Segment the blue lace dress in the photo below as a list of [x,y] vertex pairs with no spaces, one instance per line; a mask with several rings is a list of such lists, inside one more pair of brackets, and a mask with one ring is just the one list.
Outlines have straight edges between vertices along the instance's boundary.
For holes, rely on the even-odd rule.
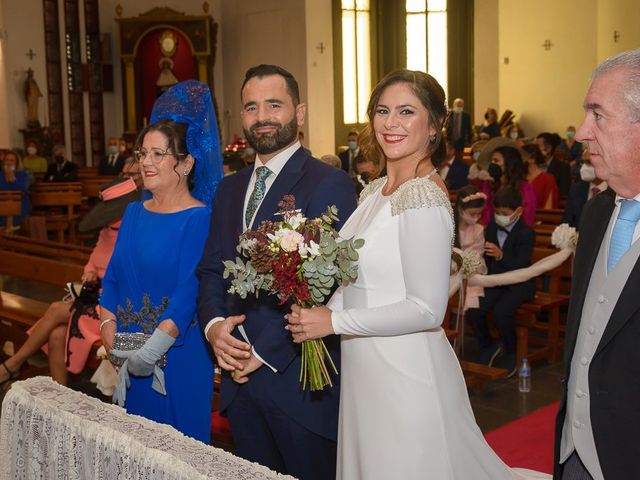
[[152,377],[136,377],[130,374],[131,386],[127,391],[125,405],[127,412],[145,417],[161,423],[169,424],[185,434],[208,444],[210,440],[210,421],[214,379],[213,364],[197,318],[196,305],[198,286],[195,270],[202,254],[209,229],[211,210],[207,207],[196,207],[173,213],[156,213],[145,209],[142,202],[134,202],[127,207],[113,255],[103,280],[103,289],[100,304],[117,315],[117,328],[119,332],[140,332],[151,333],[163,319],[172,319],[180,331],[174,344],[167,353],[167,364],[164,370],[165,375],[166,397],[152,389]]

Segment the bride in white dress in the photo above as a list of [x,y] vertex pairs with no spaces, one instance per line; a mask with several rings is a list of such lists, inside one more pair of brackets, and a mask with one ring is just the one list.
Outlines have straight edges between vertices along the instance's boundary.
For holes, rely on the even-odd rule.
[[372,182],[361,194],[359,206],[340,231],[343,237],[363,238],[366,242],[360,251],[358,279],[355,283],[339,289],[326,307],[304,309],[294,306],[287,327],[298,342],[335,333],[341,335],[341,386],[337,478],[347,480],[399,479],[488,480],[550,478],[544,474],[509,469],[486,443],[472,413],[464,380],[458,361],[441,327],[447,303],[453,232],[452,209],[444,183],[430,160],[441,140],[442,123],[446,115],[444,92],[435,79],[426,73],[401,70],[387,75],[372,92],[368,110],[370,136],[364,140],[364,150],[386,162],[387,176]]

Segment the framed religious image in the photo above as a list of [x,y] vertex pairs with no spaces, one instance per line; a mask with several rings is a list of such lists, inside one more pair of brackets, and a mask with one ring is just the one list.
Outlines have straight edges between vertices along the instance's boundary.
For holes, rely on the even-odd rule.
[[162,34],[159,40],[160,48],[163,55],[167,57],[170,57],[174,55],[176,50],[177,44],[177,40],[175,34],[170,30],[165,30]]

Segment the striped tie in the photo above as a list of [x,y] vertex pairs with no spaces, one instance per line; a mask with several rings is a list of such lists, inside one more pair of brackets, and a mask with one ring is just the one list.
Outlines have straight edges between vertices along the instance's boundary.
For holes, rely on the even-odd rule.
[[612,271],[618,262],[631,246],[636,224],[640,218],[640,202],[626,199],[621,201],[620,211],[616,220],[611,238],[607,265],[608,271]]
[[248,202],[245,214],[245,223],[248,229],[249,228],[254,215],[264,196],[266,191],[266,178],[273,173],[270,169],[265,166],[261,166],[256,169],[256,182]]

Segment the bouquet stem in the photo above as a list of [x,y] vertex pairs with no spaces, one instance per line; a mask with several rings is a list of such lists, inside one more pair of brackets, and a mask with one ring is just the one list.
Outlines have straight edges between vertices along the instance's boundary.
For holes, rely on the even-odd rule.
[[302,344],[302,353],[300,379],[303,385],[304,390],[308,381],[311,392],[321,390],[326,386],[333,386],[326,363],[326,358],[334,373],[338,374],[336,367],[322,339],[306,340]]

